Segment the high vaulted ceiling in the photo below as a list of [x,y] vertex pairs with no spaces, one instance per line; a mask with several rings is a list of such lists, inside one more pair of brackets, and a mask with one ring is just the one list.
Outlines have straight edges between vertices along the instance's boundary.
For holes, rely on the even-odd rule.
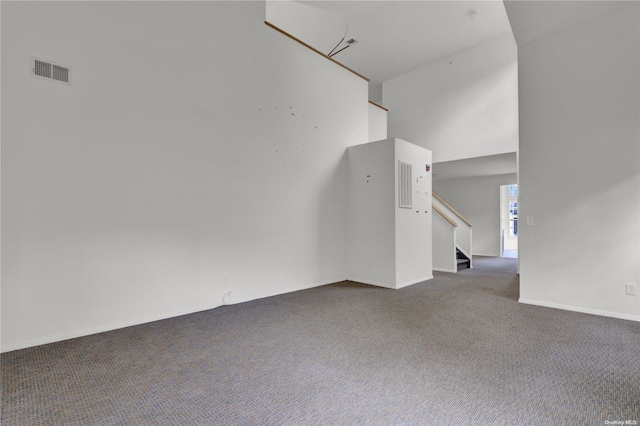
[[[335,55],[334,59],[371,79],[371,85],[375,86],[416,69],[495,39],[511,35],[511,28],[503,2],[499,0],[469,1],[447,0],[440,1],[422,0],[409,1],[399,0],[374,0],[346,1],[336,0],[296,1],[267,0],[267,19],[326,54],[348,46],[344,42],[336,46],[344,36],[345,41],[354,38],[358,42]],[[514,173],[516,168],[515,153],[451,162],[434,165],[434,169],[439,171],[437,179],[444,179],[495,174]]]
[[[335,59],[371,79],[372,84],[376,85],[420,67],[497,38],[511,34],[511,28],[502,1],[438,1],[420,0],[416,1],[388,0],[338,1],[325,0],[321,1],[300,1],[299,3],[319,9],[318,16],[322,16],[323,24],[315,27],[311,21],[307,27],[311,44],[322,51],[329,52],[343,36],[347,23],[348,29],[345,40],[356,39],[358,43],[335,55]],[[332,19],[334,26],[328,24]]]

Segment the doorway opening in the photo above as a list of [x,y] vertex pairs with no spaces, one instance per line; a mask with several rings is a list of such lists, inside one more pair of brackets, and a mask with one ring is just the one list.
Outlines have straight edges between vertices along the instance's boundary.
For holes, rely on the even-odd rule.
[[518,185],[500,185],[500,252],[501,257],[518,258]]

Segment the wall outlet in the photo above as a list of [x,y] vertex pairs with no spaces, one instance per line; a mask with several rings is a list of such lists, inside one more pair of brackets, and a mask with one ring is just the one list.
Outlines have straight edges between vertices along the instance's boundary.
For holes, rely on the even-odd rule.
[[626,294],[636,296],[637,294],[637,284],[633,283],[627,283],[626,286]]

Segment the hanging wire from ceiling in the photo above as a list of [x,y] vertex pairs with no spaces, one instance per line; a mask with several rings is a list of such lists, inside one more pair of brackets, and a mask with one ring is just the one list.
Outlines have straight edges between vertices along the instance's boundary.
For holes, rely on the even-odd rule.
[[354,44],[358,43],[357,42],[355,39],[351,39],[346,41],[347,45],[341,49],[330,55],[328,56],[331,57],[332,57],[346,49]]
[[[329,57],[331,57],[336,48],[341,45],[344,40],[345,40],[348,29],[348,23],[347,23],[344,34],[342,38],[338,43],[327,55]],[[336,52],[336,54],[340,52],[338,50],[338,52]],[[340,51],[343,50],[345,49],[341,49]]]

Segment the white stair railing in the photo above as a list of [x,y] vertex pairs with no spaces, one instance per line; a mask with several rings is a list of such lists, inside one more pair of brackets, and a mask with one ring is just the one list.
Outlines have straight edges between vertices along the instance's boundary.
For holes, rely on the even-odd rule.
[[[444,200],[437,193],[433,192],[433,210],[440,214],[434,216],[433,232],[434,244],[433,246],[434,270],[438,270],[450,272],[457,272],[457,268],[456,247],[469,259],[469,267],[472,268],[472,224],[463,216]],[[440,238],[436,246],[436,232]],[[440,216],[443,220],[436,221],[436,216]],[[453,255],[450,254],[450,248],[453,244]]]
[[432,222],[432,241],[433,247],[432,254],[433,270],[444,272],[457,272],[456,245],[456,237],[457,223],[433,203],[433,208],[434,212]]

